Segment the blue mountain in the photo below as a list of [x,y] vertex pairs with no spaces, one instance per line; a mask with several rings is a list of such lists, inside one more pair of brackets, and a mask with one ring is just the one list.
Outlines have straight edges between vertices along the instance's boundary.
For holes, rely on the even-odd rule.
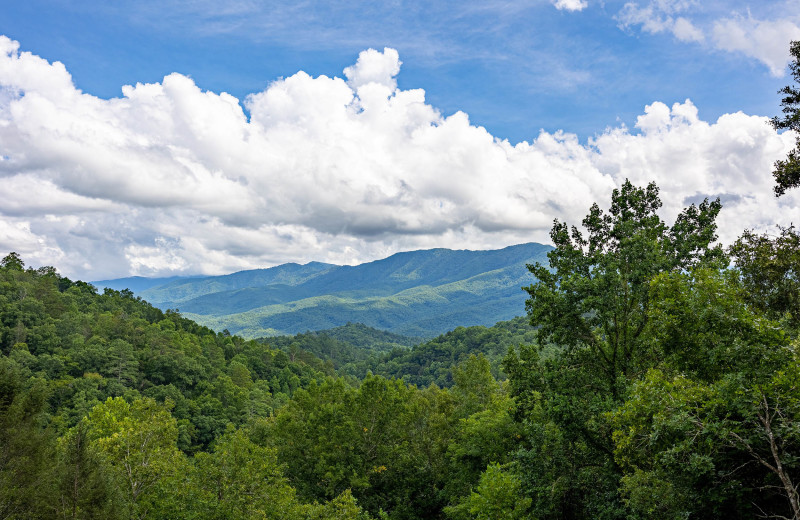
[[525,266],[534,262],[547,263],[546,253],[553,247],[534,243],[527,243],[496,250],[481,251],[438,249],[402,252],[383,259],[355,266],[344,266],[315,262],[303,265],[291,263],[270,268],[244,271],[222,276],[170,279],[153,279],[153,284],[134,278],[96,282],[119,289],[128,280],[135,282],[129,287],[133,292],[161,308],[177,308],[187,317],[218,330],[224,329],[248,337],[289,334],[337,327],[354,322],[408,336],[430,338],[459,326],[488,325],[523,314],[526,294],[520,289],[535,281]]

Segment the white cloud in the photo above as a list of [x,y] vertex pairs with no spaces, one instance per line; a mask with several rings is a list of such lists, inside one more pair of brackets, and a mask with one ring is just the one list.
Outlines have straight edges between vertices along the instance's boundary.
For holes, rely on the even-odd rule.
[[[47,264],[52,265],[63,262],[65,254],[52,240],[47,237],[37,235],[30,230],[30,223],[24,220],[0,215],[0,256],[4,256],[12,250],[18,252],[28,264],[37,266]],[[13,248],[9,247],[2,249],[7,244],[13,245]]]
[[553,0],[553,4],[557,9],[561,10],[576,11],[580,11],[588,7],[588,0]]
[[683,17],[677,17],[674,22],[671,29],[676,38],[682,41],[691,41],[700,42],[704,40],[704,34],[700,29],[693,25],[691,21]]
[[729,11],[722,15],[718,8],[711,16],[703,14],[696,0],[652,0],[642,5],[637,2],[627,2],[615,17],[621,29],[641,28],[644,32],[655,34],[668,32],[680,41],[706,43],[705,33],[712,36],[705,48],[743,54],[759,61],[767,66],[773,76],[782,77],[790,58],[789,42],[800,39],[800,14],[797,10],[797,0],[787,1],[782,4],[774,3],[772,13],[781,13],[780,19],[759,19],[752,16],[748,9],[746,16]]
[[670,32],[679,40],[689,42],[689,41],[700,42],[705,38],[702,30],[697,27],[688,19],[682,16],[675,16],[686,11],[697,4],[690,0],[655,0],[641,8],[637,2],[627,2],[615,17],[623,30],[640,25],[643,31],[654,34],[665,32]]
[[789,50],[789,41],[800,40],[800,25],[789,20],[758,20],[751,17],[738,17],[722,19],[714,23],[713,30],[714,43],[717,48],[730,52],[739,52],[762,62],[769,68],[772,75],[776,77],[782,77],[790,57]]
[[364,85],[375,83],[382,85],[393,91],[396,87],[395,76],[399,73],[401,64],[398,52],[391,48],[384,48],[383,53],[371,48],[361,52],[355,65],[344,69],[344,74],[350,87],[355,90]]
[[640,131],[637,135],[621,128],[608,131],[594,141],[597,151],[595,163],[599,170],[612,174],[617,182],[627,177],[640,185],[655,179],[661,189],[666,215],[675,215],[687,202],[701,200],[704,196],[721,198],[724,205],[719,221],[721,239],[729,244],[743,229],[774,230],[775,223],[786,225],[800,220],[800,194],[792,192],[777,200],[772,192],[773,179],[770,173],[775,159],[785,155],[792,146],[794,137],[791,133],[777,134],[767,123],[767,118],[747,115],[740,112],[723,115],[713,124],[699,119],[697,109],[690,101],[669,106],[658,102],[646,107],[645,114],[638,118],[636,126]]
[[730,240],[745,228],[800,221],[800,198],[793,192],[777,201],[772,194],[771,165],[794,145],[792,134],[777,135],[764,118],[731,113],[714,122],[702,121],[690,101],[669,107],[659,102],[646,107],[633,132],[623,127],[610,129],[585,146],[573,134],[542,132],[534,141],[514,144],[497,139],[460,112],[445,117],[426,102],[423,90],[397,90],[395,80],[401,64],[395,50],[365,51],[342,78],[312,77],[300,71],[245,99],[249,117],[233,96],[202,91],[186,76],[171,73],[160,83],[126,86],[122,97],[104,100],[77,91],[64,67],[18,51],[18,44],[0,37],[0,89],[6,93],[0,104],[0,252],[17,250],[31,263],[53,264],[68,275],[96,279],[131,274],[220,273],[293,261],[361,262],[402,250],[432,247],[489,248],[527,241],[546,241],[554,216],[578,224],[594,200],[605,206],[612,189],[627,177],[641,184],[655,179],[663,189],[666,216],[672,217],[689,199],[718,195],[728,202],[721,220],[723,237]]

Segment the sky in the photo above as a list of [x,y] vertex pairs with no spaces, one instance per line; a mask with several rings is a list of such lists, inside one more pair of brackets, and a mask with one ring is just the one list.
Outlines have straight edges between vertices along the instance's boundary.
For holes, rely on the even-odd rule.
[[115,1],[30,0],[4,4],[0,17],[0,254],[16,250],[30,266],[52,265],[69,277],[94,280],[134,275],[153,276],[219,274],[292,262],[361,263],[406,250],[430,248],[489,249],[530,241],[547,242],[554,218],[578,225],[594,201],[607,208],[612,190],[627,179],[641,186],[654,180],[661,189],[663,217],[669,222],[687,205],[718,196],[725,205],[719,219],[720,241],[730,243],[746,228],[761,232],[800,222],[800,189],[775,199],[771,166],[795,145],[796,135],[771,129],[767,120],[780,112],[779,88],[792,82],[787,72],[789,41],[800,40],[800,0],[746,1],[646,0],[554,0],[458,2],[348,2],[159,0]]

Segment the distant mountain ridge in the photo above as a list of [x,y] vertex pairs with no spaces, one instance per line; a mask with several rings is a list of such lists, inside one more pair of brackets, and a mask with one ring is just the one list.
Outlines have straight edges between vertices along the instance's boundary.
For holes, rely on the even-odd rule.
[[[527,243],[496,250],[482,251],[435,249],[397,253],[387,258],[355,266],[344,266],[315,262],[303,265],[291,263],[270,268],[244,271],[222,276],[158,279],[151,284],[135,279],[137,287],[129,286],[133,292],[160,308],[178,308],[186,316],[212,328],[251,337],[294,334],[302,332],[333,328],[354,322],[408,336],[430,338],[459,326],[488,325],[524,314],[525,295],[521,288],[535,281],[524,265],[535,262],[547,263],[546,253],[553,247],[535,243]],[[94,283],[118,289],[129,278]]]
[[99,287],[107,287],[116,290],[128,289],[135,293],[139,293],[149,288],[167,284],[174,281],[193,279],[199,278],[199,276],[177,276],[162,278],[151,278],[139,276],[130,277],[108,280],[95,281],[91,283]]

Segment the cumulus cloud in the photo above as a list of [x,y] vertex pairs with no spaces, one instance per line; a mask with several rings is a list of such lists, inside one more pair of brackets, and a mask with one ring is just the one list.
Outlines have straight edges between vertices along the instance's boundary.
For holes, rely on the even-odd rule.
[[654,179],[661,188],[666,215],[674,215],[687,204],[709,198],[719,197],[725,205],[720,216],[720,239],[729,244],[746,228],[773,231],[776,224],[787,225],[800,219],[800,195],[791,192],[786,198],[776,199],[771,191],[773,179],[770,174],[774,160],[785,155],[792,146],[794,137],[791,133],[777,134],[767,123],[767,118],[747,115],[740,112],[724,115],[712,123],[701,120],[696,107],[688,100],[670,107],[660,102],[647,106],[644,114],[638,117],[636,126],[640,133],[632,133],[622,128],[610,130],[593,141],[597,152],[595,164],[599,169],[612,175],[617,181],[626,178],[639,185]]
[[399,73],[401,64],[398,52],[391,48],[384,48],[383,52],[372,49],[361,52],[355,65],[344,69],[344,74],[350,87],[355,90],[364,85],[375,83],[386,87],[393,91],[396,87],[395,77]]
[[546,241],[554,217],[578,224],[592,203],[607,204],[611,191],[627,177],[640,184],[655,180],[663,189],[666,217],[673,218],[684,204],[707,195],[731,201],[723,212],[721,235],[730,240],[745,228],[800,221],[800,199],[793,193],[776,201],[771,192],[771,165],[795,144],[792,134],[776,134],[763,117],[729,113],[712,123],[701,120],[692,102],[649,105],[632,130],[613,127],[584,145],[573,134],[541,132],[535,140],[514,144],[495,138],[461,112],[446,116],[427,103],[422,89],[399,90],[395,82],[401,63],[394,49],[364,51],[341,78],[296,73],[241,101],[229,95],[203,91],[189,77],[172,73],[159,83],[125,86],[121,97],[103,100],[77,90],[64,66],[21,51],[17,43],[0,36],[0,240],[0,251],[17,250],[32,263],[53,264],[68,275],[95,279],[132,274],[220,273],[293,261],[363,262],[408,249],[438,247],[483,249],[527,241]]
[[561,10],[576,11],[580,11],[589,6],[587,0],[553,0],[553,4],[557,9]]

